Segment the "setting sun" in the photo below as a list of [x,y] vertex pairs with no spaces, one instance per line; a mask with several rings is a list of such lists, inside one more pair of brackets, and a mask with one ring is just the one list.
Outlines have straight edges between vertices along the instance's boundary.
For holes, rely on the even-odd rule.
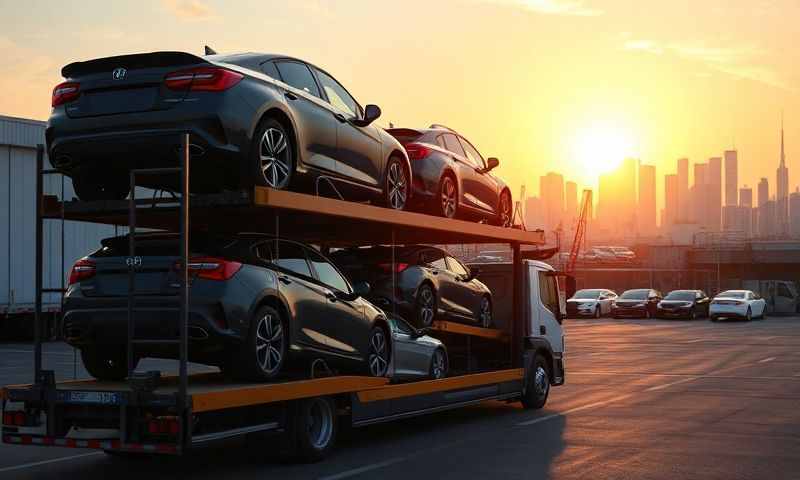
[[575,163],[585,169],[585,174],[590,177],[595,177],[602,173],[608,172],[616,168],[625,157],[636,157],[635,144],[630,131],[619,125],[609,122],[605,123],[597,122],[576,132],[572,142],[573,155]]

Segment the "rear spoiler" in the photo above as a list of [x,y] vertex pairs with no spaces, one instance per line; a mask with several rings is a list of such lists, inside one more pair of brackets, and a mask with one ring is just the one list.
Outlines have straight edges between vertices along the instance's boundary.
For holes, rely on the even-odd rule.
[[62,68],[61,73],[64,78],[74,78],[78,76],[105,72],[109,72],[118,67],[133,69],[174,66],[178,67],[208,62],[202,57],[183,52],[163,51],[157,52],[125,55],[101,58],[80,62],[73,62]]
[[385,130],[388,133],[395,137],[400,136],[411,136],[415,135],[418,136],[422,136],[424,133],[414,129],[406,128],[390,128]]

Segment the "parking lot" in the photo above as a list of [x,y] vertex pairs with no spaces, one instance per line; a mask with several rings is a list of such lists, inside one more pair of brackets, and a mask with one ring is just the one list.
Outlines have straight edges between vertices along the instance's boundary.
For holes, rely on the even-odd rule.
[[[275,440],[239,442],[196,452],[184,458],[127,459],[111,458],[97,451],[0,445],[0,478],[177,478],[327,478],[497,478],[690,479],[798,478],[800,467],[800,318],[783,317],[751,322],[730,322],[642,320],[567,320],[567,385],[553,389],[546,408],[537,412],[523,411],[517,404],[493,403],[345,432],[334,455],[320,464],[294,465],[280,460]],[[0,384],[27,382],[32,374],[30,345],[4,344],[0,346]],[[67,346],[48,343],[45,348],[45,367],[56,369],[60,378],[73,377],[73,355]],[[144,368],[165,365],[151,360]],[[78,377],[86,375],[77,367]]]

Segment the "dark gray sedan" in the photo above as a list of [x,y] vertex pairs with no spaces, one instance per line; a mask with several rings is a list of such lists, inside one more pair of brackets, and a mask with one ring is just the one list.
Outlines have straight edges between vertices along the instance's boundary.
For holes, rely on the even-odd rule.
[[[411,171],[404,147],[393,137],[372,123],[382,114],[376,104],[363,107],[331,74],[307,62],[282,55],[252,53],[199,56],[182,52],[155,52],[102,58],[72,63],[61,69],[65,81],[53,89],[52,109],[46,133],[49,156],[55,167],[71,177],[78,197],[83,200],[125,199],[129,192],[129,169],[176,166],[179,133],[191,133],[191,183],[193,191],[216,191],[261,185],[275,188],[310,191],[357,200],[372,200],[395,209],[403,209],[410,195]],[[155,176],[137,178],[143,186],[177,189],[177,181]]]
[[422,245],[395,247],[393,254],[392,248],[382,246],[341,250],[331,256],[352,280],[368,282],[373,288],[367,298],[388,313],[396,313],[419,327],[428,327],[436,320],[448,320],[479,325],[486,328],[492,327],[492,295],[488,287],[476,278],[478,271],[467,267],[457,259],[439,248]]

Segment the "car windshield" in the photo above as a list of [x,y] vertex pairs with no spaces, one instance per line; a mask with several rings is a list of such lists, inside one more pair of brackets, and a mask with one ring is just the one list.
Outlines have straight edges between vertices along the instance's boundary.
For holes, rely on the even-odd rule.
[[726,291],[717,295],[718,299],[719,297],[726,298],[732,298],[743,299],[746,297],[745,292],[737,291]]
[[628,290],[623,293],[620,298],[622,299],[643,300],[648,298],[649,294],[649,290]]
[[603,292],[603,290],[595,289],[586,289],[584,290],[580,290],[575,293],[571,298],[576,299],[597,299]]
[[665,300],[695,301],[695,292],[691,291],[673,291],[668,294],[665,298]]

